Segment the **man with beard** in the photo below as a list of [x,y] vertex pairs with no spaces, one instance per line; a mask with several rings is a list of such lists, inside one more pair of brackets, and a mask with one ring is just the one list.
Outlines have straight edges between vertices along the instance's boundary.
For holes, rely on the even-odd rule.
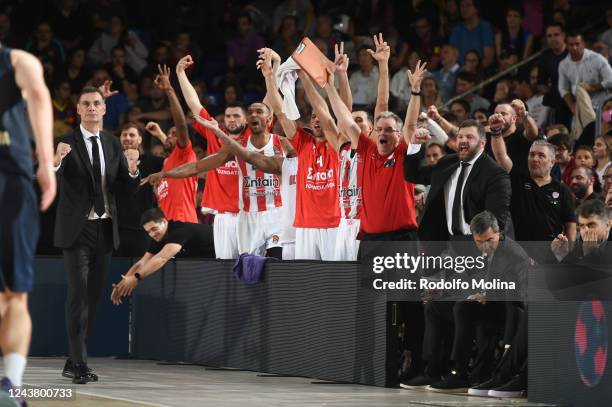
[[603,197],[594,191],[594,173],[592,169],[584,166],[575,168],[572,172],[570,187],[575,196],[577,205],[581,204],[586,201],[595,199],[598,200],[603,201]]
[[490,145],[490,140],[493,135],[500,135],[506,143],[508,154],[514,162],[515,168],[521,170],[524,174],[528,174],[527,163],[527,157],[531,144],[538,136],[539,131],[535,120],[529,115],[523,102],[519,99],[515,99],[509,104],[505,103],[497,105],[493,114],[489,119],[490,134],[487,135],[487,145],[486,152],[491,156],[493,156]]
[[[519,242],[534,241],[552,241],[557,235],[562,234],[570,241],[575,241],[576,227],[574,211],[575,206],[573,196],[568,187],[551,177],[551,171],[555,158],[555,147],[542,139],[534,141],[529,151],[528,160],[529,176],[525,175],[514,168],[513,161],[507,154],[506,145],[500,134],[492,136],[492,149],[496,160],[510,175],[512,190],[512,198],[510,208],[515,234],[515,240]],[[551,253],[531,244],[526,244],[525,249],[531,257],[540,262],[550,260]]]
[[[217,258],[224,259],[233,259],[238,257],[237,222],[239,207],[239,171],[237,161],[230,160],[208,172],[201,205],[204,211],[215,213],[213,224],[215,250]],[[188,55],[180,59],[176,67],[176,71],[180,86],[188,106],[194,116],[199,116],[207,120],[213,119],[208,111],[203,107],[194,88],[187,78],[186,69],[194,64],[192,56]],[[250,130],[246,126],[246,113],[244,107],[238,104],[230,104],[225,107],[223,131],[233,139],[239,141],[250,135]],[[207,140],[207,156],[217,153],[223,145],[216,135],[197,121],[192,124],[195,130]]]
[[496,217],[500,227],[503,232],[509,214],[510,196],[510,181],[508,176],[500,166],[483,151],[486,143],[484,128],[475,120],[466,120],[459,126],[457,138],[458,153],[450,154],[441,159],[433,166],[419,166],[425,149],[421,146],[431,138],[427,130],[419,129],[416,133],[404,164],[404,175],[407,181],[431,186],[423,214],[419,235],[422,240],[440,241],[459,236],[470,235],[469,223],[475,215],[485,210],[492,212]]
[[[164,92],[169,99],[171,112],[175,125],[169,130],[163,147],[170,153],[164,164],[162,171],[166,171],[184,164],[196,161],[195,154],[188,133],[186,122],[179,100],[170,83],[170,69],[165,66],[159,68],[159,74],[154,82],[157,88]],[[193,176],[185,179],[163,179],[156,187],[156,195],[161,209],[168,220],[195,223],[199,223],[195,207],[195,198],[197,186],[197,177]]]
[[[138,223],[141,215],[147,210],[157,206],[154,193],[150,185],[142,185],[134,195],[121,193],[117,195],[117,208],[119,223],[120,246],[115,253],[116,256],[125,257],[139,257],[144,254],[147,246],[147,237]],[[144,152],[142,148],[142,136],[136,123],[127,122],[120,128],[120,140],[123,151],[132,149],[140,151],[138,166],[141,177],[145,177],[162,169],[164,163],[164,159]],[[147,126],[152,128],[159,129],[157,124],[151,122]]]

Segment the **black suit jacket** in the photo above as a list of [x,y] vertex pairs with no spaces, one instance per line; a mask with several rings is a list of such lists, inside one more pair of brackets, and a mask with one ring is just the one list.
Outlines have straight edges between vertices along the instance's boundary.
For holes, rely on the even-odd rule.
[[[74,132],[56,139],[57,143],[62,142],[71,145],[71,151],[63,160],[61,166],[57,172],[59,188],[56,221],[54,235],[54,245],[60,248],[69,248],[73,246],[85,225],[94,202],[94,182],[92,165],[85,144],[81,130],[77,128]],[[106,188],[109,208],[113,226],[113,242],[115,249],[119,246],[118,220],[115,194],[124,192],[133,193],[138,188],[140,177],[132,178],[129,174],[128,166],[119,141],[116,137],[100,132],[101,142],[105,162]]]
[[[404,175],[406,180],[415,184],[431,185],[425,205],[419,228],[420,240],[431,241],[449,240],[444,197],[444,190],[445,184],[459,165],[458,154],[451,154],[444,157],[433,167],[427,166],[421,167],[420,163],[424,153],[424,147],[418,154],[408,155],[404,161]],[[491,211],[497,218],[501,230],[504,230],[509,214],[511,191],[510,175],[491,158],[484,151],[475,163],[466,181],[463,196],[464,219],[469,223],[475,215],[485,210]]]

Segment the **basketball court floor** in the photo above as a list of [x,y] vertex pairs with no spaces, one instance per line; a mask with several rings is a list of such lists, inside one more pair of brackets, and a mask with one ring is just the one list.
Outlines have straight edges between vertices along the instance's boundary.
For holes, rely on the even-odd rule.
[[164,364],[156,361],[103,358],[90,358],[89,364],[100,377],[100,382],[77,386],[61,376],[65,358],[29,358],[24,380],[27,386],[41,386],[48,387],[69,386],[76,390],[76,400],[31,400],[28,404],[33,407],[97,407],[101,406],[118,407],[151,406],[290,407],[306,406],[343,407],[412,407],[421,406],[457,407],[546,406],[542,404],[529,403],[524,399],[498,399],[460,395],[438,394],[425,391],[414,391],[350,384],[340,384],[308,378],[275,376],[248,371],[226,370],[190,365]]

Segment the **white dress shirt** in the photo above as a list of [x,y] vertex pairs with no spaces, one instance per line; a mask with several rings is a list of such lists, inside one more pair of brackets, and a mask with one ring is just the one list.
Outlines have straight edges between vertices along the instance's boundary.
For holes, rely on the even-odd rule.
[[100,158],[101,180],[105,212],[102,216],[99,216],[95,213],[93,205],[89,213],[88,219],[91,220],[111,218],[110,213],[107,194],[105,163],[104,155],[99,130],[96,134],[89,132],[81,123],[80,127],[91,164],[93,167],[92,144],[91,137],[95,136],[98,147]]
[[590,95],[596,109],[607,96],[608,92],[612,87],[612,69],[607,61],[604,57],[597,53],[585,48],[582,59],[578,61],[573,61],[569,53],[560,63],[558,68],[559,76],[558,89],[561,97],[569,93],[576,96],[576,88],[580,83],[595,84],[600,84],[604,89],[603,91]]

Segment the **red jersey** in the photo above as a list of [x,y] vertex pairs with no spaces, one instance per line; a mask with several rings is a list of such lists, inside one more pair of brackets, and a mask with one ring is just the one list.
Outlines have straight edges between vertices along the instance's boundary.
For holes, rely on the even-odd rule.
[[[160,208],[164,213],[168,220],[178,221],[192,223],[198,223],[195,204],[197,185],[197,175],[192,177],[181,179],[176,179],[164,178],[158,186],[156,193]],[[178,143],[165,161],[162,171],[168,171],[183,164],[196,161],[196,157],[190,141],[186,147],[181,149]]]
[[[240,170],[241,181],[241,185],[239,189],[239,206],[241,211],[248,212],[262,212],[271,209],[282,207],[281,186],[281,175],[265,173],[244,160],[237,159]],[[247,150],[257,152],[269,157],[275,156],[280,157],[284,156],[283,150],[279,140],[279,136],[275,134],[271,134],[268,142],[263,148],[259,149],[252,145],[250,137],[243,139],[242,144]],[[282,218],[277,221],[281,222]]]
[[416,229],[417,225],[415,213],[414,192],[414,185],[404,180],[403,168],[407,150],[407,144],[402,140],[393,153],[385,157],[379,155],[375,142],[362,133],[360,134],[357,152],[363,160],[362,172],[363,192],[360,233],[381,233],[405,229]]
[[340,214],[338,181],[339,159],[338,154],[327,141],[317,141],[313,136],[299,127],[291,142],[297,153],[298,157],[297,190],[294,227],[309,228],[333,228],[338,226],[340,221]]
[[[239,209],[238,203],[239,183],[239,171],[237,162],[234,160],[230,160],[223,165],[207,172],[205,187],[202,198],[201,206],[214,212],[219,213],[238,213]],[[207,155],[216,153],[223,145],[216,135],[211,131],[195,120],[192,127],[207,140]],[[213,119],[204,107],[201,108],[200,115],[201,117],[208,120]],[[240,138],[248,137],[250,130],[248,127]]]

